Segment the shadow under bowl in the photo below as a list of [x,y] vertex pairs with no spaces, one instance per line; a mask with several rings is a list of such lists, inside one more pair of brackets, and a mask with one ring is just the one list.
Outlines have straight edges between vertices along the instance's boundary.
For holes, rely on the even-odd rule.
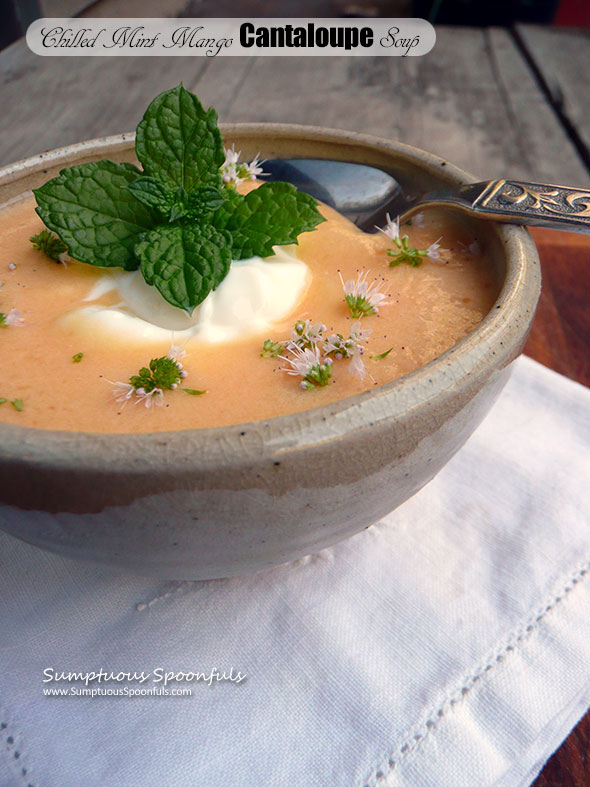
[[[18,538],[69,557],[117,565],[140,574],[176,579],[201,579],[226,577],[267,568],[319,550],[370,526],[422,488],[458,450],[487,413],[508,378],[510,362],[520,353],[531,325],[540,291],[540,270],[535,246],[525,229],[473,219],[473,229],[502,282],[498,299],[481,324],[454,347],[409,375],[350,398],[297,413],[234,426],[153,434],[96,434],[50,431],[0,423],[0,527]],[[472,182],[471,176],[431,154],[400,143],[354,133],[311,127],[273,124],[239,124],[221,126],[226,144],[234,143],[246,158],[326,158],[371,165],[392,173],[407,193]],[[66,166],[106,158],[118,161],[134,160],[133,133],[85,142],[36,156],[0,170],[0,204],[47,181]]]

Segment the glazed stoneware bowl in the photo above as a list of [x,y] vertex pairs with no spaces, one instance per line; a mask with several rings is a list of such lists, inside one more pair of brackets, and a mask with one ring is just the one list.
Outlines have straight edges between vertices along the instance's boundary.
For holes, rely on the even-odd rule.
[[[456,346],[410,375],[356,396],[294,414],[239,425],[165,433],[128,435],[61,432],[0,424],[0,526],[15,537],[70,557],[112,564],[140,574],[182,579],[225,577],[263,569],[319,550],[370,526],[422,488],[458,450],[485,415],[506,382],[510,363],[522,350],[541,290],[537,250],[523,228],[475,220],[472,227],[503,282],[497,302],[482,323]],[[373,165],[394,174],[403,187],[410,192],[472,181],[471,176],[433,155],[402,144],[358,134],[305,127],[268,124],[239,124],[222,127],[226,144],[234,143],[246,159],[260,153],[262,158],[327,158]],[[27,159],[0,171],[0,204],[43,183],[67,166],[97,159],[134,160],[132,133],[82,143]]]

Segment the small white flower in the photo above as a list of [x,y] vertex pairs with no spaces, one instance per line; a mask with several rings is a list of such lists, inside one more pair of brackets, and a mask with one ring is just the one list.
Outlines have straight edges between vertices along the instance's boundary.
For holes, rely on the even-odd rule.
[[326,355],[332,354],[338,360],[349,357],[347,354],[346,341],[341,334],[330,334],[324,341],[323,349]]
[[382,228],[377,227],[378,230],[384,234],[393,241],[400,239],[400,231],[399,216],[394,220],[392,220],[388,212],[386,215],[386,226]]
[[141,401],[143,401],[146,408],[150,408],[154,404],[161,407],[164,403],[164,399],[163,390],[160,388],[154,388],[151,392],[146,392],[144,388],[136,388],[135,393],[137,398],[135,404],[137,404]]
[[312,349],[308,347],[303,348],[296,345],[292,347],[287,347],[287,351],[291,353],[291,357],[278,356],[289,364],[291,368],[280,367],[280,371],[284,371],[293,376],[300,376],[304,379],[300,382],[300,387],[304,390],[308,390],[312,388],[326,386],[330,381],[332,374],[332,358],[327,358],[321,359],[319,350],[316,346]]
[[[150,392],[149,396],[151,400],[151,402],[158,406],[164,406],[164,394],[163,389],[157,388]],[[150,406],[146,400],[146,407]]]
[[16,270],[16,264],[12,263],[9,263],[7,267],[8,267],[8,269],[12,271]]
[[438,240],[433,243],[428,247],[426,251],[426,255],[430,260],[435,261],[444,261],[441,255],[444,253],[448,253],[448,249],[441,249],[440,242],[442,239],[442,235]]
[[349,351],[350,339],[345,339],[343,335],[338,333],[327,336],[324,341],[323,350],[325,355],[333,355],[338,360],[351,357]]
[[170,348],[167,354],[167,357],[175,362],[182,368],[182,364],[179,363],[181,359],[186,356],[186,352],[182,346],[173,344]]
[[244,165],[250,180],[256,180],[258,176],[263,176],[267,174],[263,170],[261,165],[265,162],[259,159],[259,152],[254,159],[249,163]]
[[291,339],[286,343],[287,349],[298,347],[302,349],[307,348],[315,348],[322,339],[327,327],[323,323],[319,323],[312,324],[310,318],[303,321],[298,321],[295,325],[291,332]]
[[308,348],[302,348],[297,345],[287,347],[287,351],[291,353],[291,357],[281,356],[278,357],[290,364],[290,368],[281,369],[290,375],[306,377],[313,368],[321,364],[321,360],[319,350],[316,346],[314,349]]
[[380,306],[385,305],[384,302],[388,297],[388,293],[383,291],[380,284],[376,279],[370,283],[367,280],[369,271],[364,271],[358,275],[356,280],[349,280],[345,282],[341,274],[339,274],[345,295],[346,302],[353,317],[367,316],[373,314],[378,314]]
[[237,171],[237,165],[240,153],[235,151],[234,145],[231,146],[233,147],[224,149],[225,155],[225,159],[220,169],[221,169],[222,178],[225,183],[235,183],[239,182]]
[[225,160],[221,167],[221,172],[224,183],[235,186],[242,182],[252,180],[256,180],[258,176],[265,174],[261,166],[263,162],[258,159],[259,153],[251,163],[239,163],[241,152],[236,152],[233,144],[232,147],[224,149],[225,155]]
[[352,374],[357,374],[360,380],[363,380],[366,374],[366,369],[361,353],[356,353],[352,358],[349,365],[348,371]]
[[233,143],[231,148],[224,148],[225,157],[224,166],[228,164],[237,164],[239,160],[240,152],[235,152],[235,146]]
[[236,184],[240,182],[235,165],[231,164],[227,164],[222,166],[222,178],[225,184]]
[[351,353],[352,359],[348,369],[349,373],[358,375],[362,381],[366,374],[366,368],[362,358],[364,350],[363,343],[367,342],[372,332],[372,329],[361,329],[361,323],[358,319],[351,327],[350,332],[350,341],[353,346]]
[[419,228],[423,228],[425,223],[424,220],[424,214],[421,212],[412,216],[411,220],[413,225],[414,225]]
[[143,402],[146,408],[151,407],[153,403],[159,406],[164,405],[164,397],[162,389],[156,388],[147,393],[144,387],[136,388],[129,383],[119,381],[113,382],[109,381],[115,388],[112,394],[116,402],[120,403],[124,406],[130,400],[135,396],[135,405]]
[[372,329],[362,329],[360,320],[356,320],[352,325],[350,331],[350,338],[355,342],[358,347],[361,347],[361,342],[368,342],[369,336],[373,333]]
[[21,326],[25,323],[21,313],[17,308],[13,308],[5,315],[4,322],[5,326]]
[[474,256],[480,256],[481,254],[481,248],[479,243],[475,240],[468,246],[470,253]]
[[360,320],[356,320],[351,326],[349,339],[345,339],[341,334],[334,334],[327,337],[324,343],[324,353],[333,355],[336,360],[345,359],[350,360],[348,371],[353,374],[357,374],[362,381],[366,373],[365,365],[362,359],[362,355],[364,351],[363,343],[367,342],[372,332],[372,329],[362,329]]
[[122,403],[126,403],[135,393],[135,388],[131,384],[119,381],[115,381],[117,382],[112,383],[115,387],[112,394],[116,401]]

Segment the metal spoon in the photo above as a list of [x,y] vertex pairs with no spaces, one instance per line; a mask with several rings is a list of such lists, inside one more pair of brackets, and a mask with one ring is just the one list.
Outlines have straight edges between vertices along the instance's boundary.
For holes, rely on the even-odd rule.
[[426,207],[452,207],[481,218],[511,223],[590,233],[590,190],[512,180],[499,179],[439,190],[421,195],[409,197],[405,195],[401,186],[390,174],[377,168],[360,164],[325,159],[276,159],[263,162],[269,180],[283,180],[294,184],[301,190],[335,208],[366,232],[385,224],[387,214],[405,219]]

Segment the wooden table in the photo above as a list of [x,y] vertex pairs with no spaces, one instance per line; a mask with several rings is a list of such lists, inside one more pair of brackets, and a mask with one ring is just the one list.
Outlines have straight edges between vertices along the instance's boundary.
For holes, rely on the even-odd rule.
[[[435,152],[480,177],[510,176],[580,186],[590,186],[590,34],[521,26],[514,32],[498,29],[439,28],[434,52],[423,58],[53,58],[35,57],[20,40],[0,54],[0,165],[57,146],[133,128],[153,95],[182,81],[206,103],[214,104],[223,121],[279,121],[340,127],[398,139]],[[590,386],[590,238],[541,231],[534,234],[541,251],[544,279],[543,297],[526,351],[539,361]],[[590,784],[590,715],[586,715],[545,767],[535,784],[540,787]]]

